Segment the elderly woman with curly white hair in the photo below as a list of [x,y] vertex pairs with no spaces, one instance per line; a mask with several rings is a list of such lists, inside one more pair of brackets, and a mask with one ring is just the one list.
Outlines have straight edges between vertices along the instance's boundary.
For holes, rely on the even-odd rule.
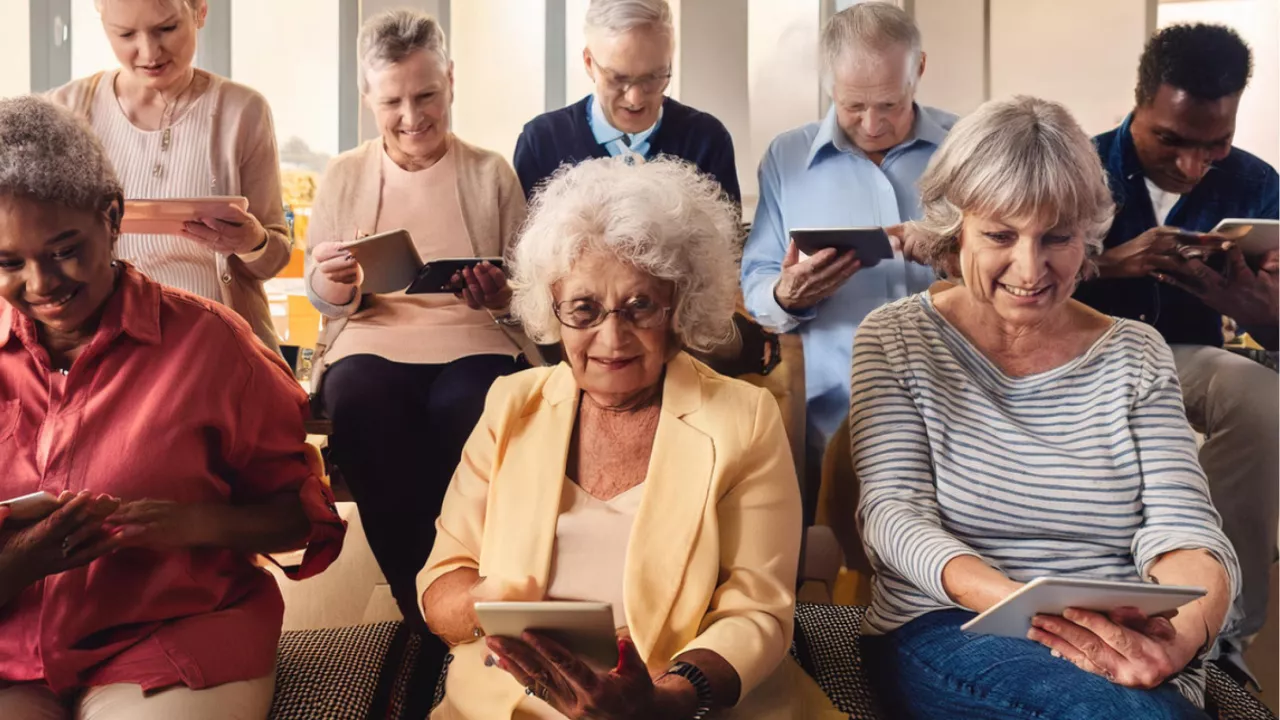
[[[1240,585],[1236,556],[1220,528],[1183,409],[1172,351],[1147,324],[1104,316],[1071,298],[1078,282],[1091,272],[1114,209],[1103,171],[1089,139],[1062,105],[1021,96],[986,104],[954,126],[921,180],[923,254],[957,282],[885,306],[863,321],[854,343],[850,421],[853,460],[862,488],[857,512],[865,545],[876,573],[861,648],[889,718],[1203,718],[1201,659],[1221,628]],[[1035,578],[1048,575],[1205,587],[1207,594],[1169,619],[1118,607],[1104,613],[1075,609],[1034,618],[1025,639],[966,634],[960,626]]]
[[[527,370],[496,381],[447,493],[432,554],[418,578],[426,622],[453,649],[444,702],[432,718],[694,718],[738,706],[728,717],[821,718],[826,700],[787,656],[792,630],[801,517],[798,485],[778,408],[767,391],[715,374],[684,351],[711,347],[731,332],[735,298],[735,210],[712,180],[674,158],[636,163],[616,158],[591,160],[559,171],[535,197],[531,218],[515,250],[513,311],[537,342],[562,342],[566,360],[556,367]],[[620,661],[613,671],[597,671],[544,635],[480,638],[476,600],[597,600],[612,604]]]

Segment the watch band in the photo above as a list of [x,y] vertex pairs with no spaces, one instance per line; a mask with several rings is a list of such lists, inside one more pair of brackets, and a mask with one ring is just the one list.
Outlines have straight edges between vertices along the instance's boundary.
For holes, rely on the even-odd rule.
[[713,695],[710,683],[703,672],[696,666],[689,663],[677,661],[668,670],[666,674],[681,677],[688,681],[694,687],[697,698],[697,707],[690,720],[703,720],[710,715],[713,703]]

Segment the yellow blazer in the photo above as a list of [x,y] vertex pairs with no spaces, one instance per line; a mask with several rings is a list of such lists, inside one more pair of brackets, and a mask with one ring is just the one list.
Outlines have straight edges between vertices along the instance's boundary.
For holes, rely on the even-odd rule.
[[[788,443],[775,401],[767,391],[716,373],[682,352],[666,366],[662,407],[646,478],[645,492],[633,526],[623,573],[627,625],[635,645],[651,670],[665,669],[676,655],[696,647],[716,651],[734,667],[743,682],[740,708],[769,705],[774,711],[733,717],[811,718],[823,715],[794,708],[788,688],[807,681],[798,666],[786,659],[793,632],[794,592],[801,535],[801,499]],[[536,368],[497,380],[490,391],[483,416],[469,440],[444,501],[433,551],[417,579],[419,597],[438,578],[458,568],[476,568],[481,576],[522,584],[529,576],[546,588],[553,551],[568,451],[577,414],[579,390],[568,365]],[[448,673],[445,702],[432,718],[509,719],[525,692],[504,670],[484,667],[485,645],[474,642],[457,647]],[[809,680],[808,695],[821,697],[821,691]]]

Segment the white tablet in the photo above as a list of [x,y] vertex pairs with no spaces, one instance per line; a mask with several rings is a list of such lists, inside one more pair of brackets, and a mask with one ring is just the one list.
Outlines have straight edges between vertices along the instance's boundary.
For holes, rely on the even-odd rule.
[[475,609],[485,635],[519,638],[523,632],[534,631],[545,634],[558,642],[596,670],[605,671],[614,669],[618,664],[617,637],[610,603],[564,601],[544,601],[540,602],[476,602]]
[[32,522],[40,520],[52,513],[61,506],[56,496],[46,491],[37,492],[7,500],[0,501],[0,505],[8,507],[10,511],[10,518],[16,522]]
[[241,196],[212,196],[200,198],[143,199],[125,199],[120,232],[132,234],[150,234],[179,235],[185,222],[196,222],[201,218],[218,216],[227,212],[228,208],[234,207],[247,212],[249,200]]
[[407,230],[398,229],[376,234],[343,243],[344,249],[350,251],[360,265],[361,274],[360,293],[384,294],[403,291],[416,279],[423,264]]
[[1234,240],[1245,255],[1260,255],[1280,249],[1280,220],[1264,219],[1224,219],[1213,229],[1213,233],[1223,235]]
[[1077,578],[1048,576],[1036,578],[963,626],[962,630],[980,634],[1025,638],[1031,627],[1031,618],[1037,614],[1060,615],[1067,607],[1105,612],[1124,607],[1133,607],[1149,616],[1170,611],[1204,596],[1207,591],[1199,587],[1160,585],[1151,583],[1111,581]]

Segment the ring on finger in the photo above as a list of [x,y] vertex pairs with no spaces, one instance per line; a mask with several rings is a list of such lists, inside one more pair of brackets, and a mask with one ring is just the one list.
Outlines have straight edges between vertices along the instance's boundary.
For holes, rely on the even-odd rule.
[[64,558],[69,556],[72,549],[70,536],[66,536],[68,537],[64,537],[61,543],[61,553]]

